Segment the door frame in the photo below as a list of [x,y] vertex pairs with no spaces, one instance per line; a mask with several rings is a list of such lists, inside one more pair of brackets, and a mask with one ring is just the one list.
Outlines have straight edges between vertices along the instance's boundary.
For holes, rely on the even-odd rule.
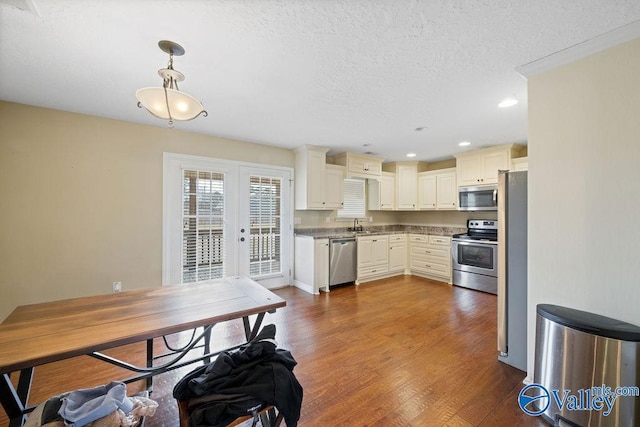
[[[287,282],[281,284],[265,283],[265,287],[290,286],[292,281],[294,235],[293,230],[294,207],[293,200],[293,168],[213,158],[175,153],[163,152],[163,202],[162,225],[162,285],[167,286],[181,283],[180,277],[181,267],[176,265],[176,255],[181,260],[181,254],[182,236],[181,230],[182,226],[181,202],[182,194],[182,170],[191,168],[199,170],[207,170],[225,173],[225,237],[235,242],[227,253],[229,266],[225,265],[230,275],[238,275],[240,249],[238,244],[240,236],[238,224],[239,210],[242,205],[238,197],[240,181],[240,172],[242,168],[253,168],[264,171],[285,172],[289,174],[289,199],[284,207],[288,214],[288,224],[283,224],[282,246],[286,245],[289,271],[283,271],[283,280]],[[285,179],[283,185],[287,184]]]

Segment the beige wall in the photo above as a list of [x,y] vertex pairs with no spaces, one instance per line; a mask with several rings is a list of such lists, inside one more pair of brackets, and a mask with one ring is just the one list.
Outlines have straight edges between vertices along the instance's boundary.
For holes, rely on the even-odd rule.
[[16,305],[111,292],[113,281],[122,281],[124,289],[160,286],[161,281],[162,223],[162,182],[163,152],[181,153],[248,162],[293,167],[294,157],[290,150],[206,136],[158,127],[153,127],[9,103],[0,101],[0,319],[4,319]]
[[640,83],[640,38],[529,79],[529,273],[528,373],[532,378],[535,335],[535,306],[540,303],[558,304],[592,312],[640,325],[640,281],[638,269],[640,226]]

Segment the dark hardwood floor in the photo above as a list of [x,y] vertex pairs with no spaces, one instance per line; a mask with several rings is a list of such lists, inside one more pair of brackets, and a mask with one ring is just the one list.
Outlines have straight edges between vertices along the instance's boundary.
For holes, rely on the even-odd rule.
[[[274,291],[287,301],[287,307],[265,317],[265,324],[276,323],[279,346],[291,350],[298,363],[294,371],[305,390],[300,426],[547,426],[542,420],[525,415],[518,407],[516,400],[526,373],[498,362],[496,346],[496,296],[460,288],[412,276],[400,276],[365,284],[334,289],[330,293],[313,296],[292,287]],[[36,368],[32,396],[32,401],[41,401],[60,392],[103,384],[116,377],[127,377],[121,371],[84,355],[66,362],[54,363]],[[147,419],[146,427],[178,425],[177,409],[171,393],[176,381],[194,367],[188,367],[155,377],[152,398],[160,404],[156,416]],[[214,340],[220,348],[240,342],[243,330],[241,320],[214,326]],[[144,360],[144,342],[105,352],[142,365]],[[128,385],[129,392],[134,393],[142,389],[142,383]],[[171,337],[175,342],[187,340],[189,334]],[[0,416],[0,425],[7,425],[3,412]]]

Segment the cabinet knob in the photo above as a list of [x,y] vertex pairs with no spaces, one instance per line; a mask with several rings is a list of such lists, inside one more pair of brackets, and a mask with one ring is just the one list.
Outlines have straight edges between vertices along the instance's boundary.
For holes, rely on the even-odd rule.
[[324,205],[325,203],[323,200],[322,204]]

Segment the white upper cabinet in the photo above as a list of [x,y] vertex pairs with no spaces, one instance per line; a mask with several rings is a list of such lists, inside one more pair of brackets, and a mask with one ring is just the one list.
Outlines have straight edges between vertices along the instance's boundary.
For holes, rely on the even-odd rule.
[[421,210],[457,210],[457,202],[456,168],[448,168],[439,170],[424,172],[418,174],[418,208]]
[[435,210],[437,207],[437,178],[435,173],[429,172],[424,172],[419,174],[418,175],[418,208],[421,210]]
[[382,170],[382,159],[367,155],[351,153],[342,153],[332,157],[332,163],[346,167],[346,178],[350,178],[354,177],[359,178],[380,178]]
[[387,172],[382,172],[380,179],[368,179],[367,184],[368,210],[395,210],[395,174]]
[[457,176],[455,168],[451,168],[449,172],[441,172],[437,174],[437,209],[442,210],[457,210],[457,199],[458,195],[457,186]]
[[294,150],[295,154],[295,209],[303,210],[308,209],[325,209],[326,203],[324,199],[325,174],[326,154],[328,148],[305,145]]
[[511,167],[511,159],[521,153],[522,147],[511,144],[505,145],[455,154],[456,159],[457,181],[457,186],[467,186],[497,184],[499,170],[509,170]]
[[522,157],[518,158],[512,159],[512,166],[511,170],[516,171],[527,171],[528,169],[528,157]]
[[325,167],[324,194],[325,207],[329,209],[341,209],[343,206],[343,193],[345,168],[342,166],[326,164]]
[[408,165],[398,164],[396,171],[396,205],[398,210],[413,210],[417,209],[417,165]]
[[413,161],[411,162],[396,162],[386,163],[382,165],[384,171],[395,173],[395,210],[418,210],[418,173],[426,169],[427,164],[422,162]]
[[343,204],[343,194],[344,166],[326,165],[326,154],[328,148],[307,145],[294,149],[295,155],[295,209],[302,210],[329,210],[340,209]]

